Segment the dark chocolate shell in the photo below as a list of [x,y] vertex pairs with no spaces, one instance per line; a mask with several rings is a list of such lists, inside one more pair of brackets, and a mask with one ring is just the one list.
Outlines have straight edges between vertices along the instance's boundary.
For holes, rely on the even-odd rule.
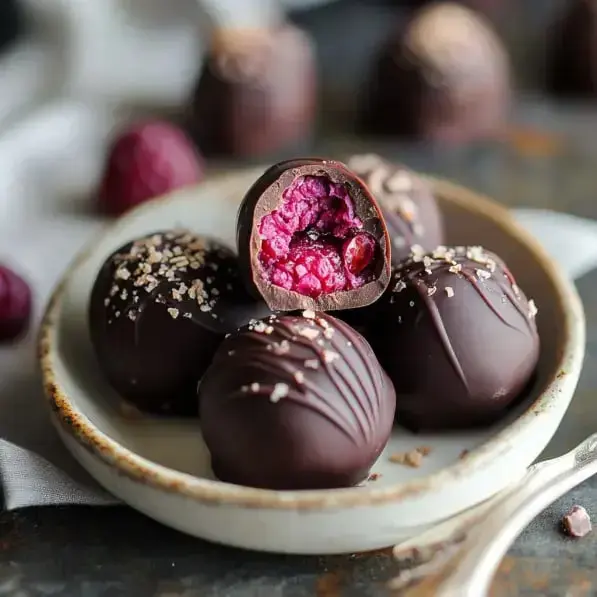
[[495,422],[524,391],[533,375],[539,355],[539,340],[535,320],[536,308],[534,302],[527,299],[500,258],[477,247],[464,247],[449,249],[442,247],[429,254],[415,254],[395,272],[389,290],[379,304],[378,318],[371,332],[371,339],[379,359],[395,386],[397,397],[397,421],[411,428],[428,430],[471,427]]
[[252,318],[266,315],[269,311],[263,302],[255,300],[247,294],[239,276],[237,259],[231,251],[217,241],[197,236],[187,231],[167,231],[155,233],[126,244],[108,258],[99,272],[92,290],[89,311],[90,334],[100,367],[117,392],[140,409],[150,413],[185,415],[197,415],[196,388],[199,379],[211,361],[218,346],[226,334],[245,324]]
[[255,322],[226,338],[199,387],[200,409],[204,438],[211,453],[214,472],[221,480],[249,486],[277,489],[314,489],[352,486],[364,480],[387,442],[391,431],[395,407],[394,391],[368,343],[348,325],[326,314],[307,311],[300,315],[282,315]]

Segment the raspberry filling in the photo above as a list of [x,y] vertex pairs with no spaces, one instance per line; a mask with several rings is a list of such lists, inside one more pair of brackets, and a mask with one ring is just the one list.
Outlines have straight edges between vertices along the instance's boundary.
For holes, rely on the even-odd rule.
[[262,218],[259,224],[259,231],[262,242],[258,257],[261,264],[264,279],[277,286],[314,298],[324,294],[357,289],[375,278],[374,266],[377,260],[378,248],[376,241],[369,233],[362,231],[363,223],[355,214],[354,205],[344,184],[333,183],[325,176],[300,176],[284,191],[280,207]]

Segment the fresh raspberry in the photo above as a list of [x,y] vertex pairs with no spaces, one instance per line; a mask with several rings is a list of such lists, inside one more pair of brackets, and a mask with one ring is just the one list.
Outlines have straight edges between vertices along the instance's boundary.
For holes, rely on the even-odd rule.
[[99,193],[98,203],[101,211],[109,215],[116,216],[143,202],[178,188],[196,183],[202,180],[204,172],[203,163],[190,140],[180,128],[168,122],[156,121],[135,124],[120,135],[113,143],[109,152]]
[[297,178],[285,192],[279,208],[261,218],[259,230],[262,241],[259,257],[264,275],[272,284],[314,298],[326,294],[359,288],[371,280],[378,246],[374,238],[362,230],[363,224],[355,214],[353,203],[344,185],[333,183],[324,176],[307,176]]
[[27,330],[31,317],[32,305],[31,292],[27,283],[18,275],[12,270],[5,266],[0,265],[0,342],[9,342],[21,336]]

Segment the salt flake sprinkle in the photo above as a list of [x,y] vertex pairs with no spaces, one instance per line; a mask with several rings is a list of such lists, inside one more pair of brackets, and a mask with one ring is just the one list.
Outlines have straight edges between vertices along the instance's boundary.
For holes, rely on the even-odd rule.
[[278,402],[281,399],[287,396],[290,388],[287,384],[283,383],[276,383],[274,388],[270,395],[270,401],[274,403]]

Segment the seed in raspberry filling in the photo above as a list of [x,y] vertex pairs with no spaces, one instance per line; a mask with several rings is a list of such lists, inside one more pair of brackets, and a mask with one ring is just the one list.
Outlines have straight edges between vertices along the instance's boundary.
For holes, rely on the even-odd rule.
[[364,306],[376,300],[387,285],[389,277],[389,241],[380,208],[364,184],[343,164],[329,160],[303,159],[283,162],[269,169],[250,189],[242,203],[237,224],[237,236],[239,255],[249,287],[259,293],[273,310],[309,309],[332,310]]
[[346,269],[352,276],[357,276],[367,269],[373,261],[376,250],[375,240],[369,235],[365,233],[360,233],[349,239],[344,244],[343,249],[343,256]]

